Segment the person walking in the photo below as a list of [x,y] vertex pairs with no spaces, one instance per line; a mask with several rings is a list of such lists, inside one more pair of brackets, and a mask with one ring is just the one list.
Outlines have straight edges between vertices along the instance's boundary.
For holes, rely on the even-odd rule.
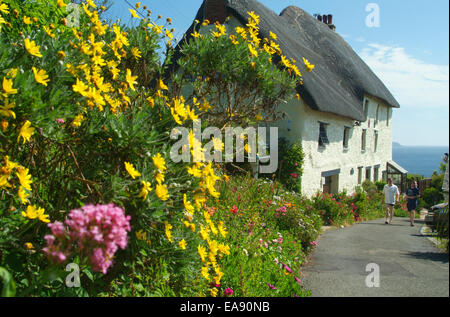
[[407,208],[410,213],[410,220],[411,226],[414,226],[414,223],[415,213],[417,209],[418,203],[418,199],[420,195],[420,192],[418,187],[416,181],[411,181],[410,187],[406,190],[407,206]]
[[[393,215],[394,211],[394,207],[399,198],[400,193],[399,192],[398,187],[394,184],[393,183],[391,178],[388,178],[387,183],[384,187],[383,192],[384,199],[386,206],[386,217],[385,224],[391,224],[392,222]],[[388,219],[389,217],[389,221],[388,223]]]

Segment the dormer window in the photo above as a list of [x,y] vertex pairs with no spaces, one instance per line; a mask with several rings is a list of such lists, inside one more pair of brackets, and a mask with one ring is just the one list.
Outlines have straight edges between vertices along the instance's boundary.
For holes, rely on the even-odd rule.
[[319,141],[319,147],[325,147],[325,145],[329,144],[329,141],[327,135],[327,129],[328,125],[327,123],[319,122],[320,127],[319,130],[319,138],[318,143]]

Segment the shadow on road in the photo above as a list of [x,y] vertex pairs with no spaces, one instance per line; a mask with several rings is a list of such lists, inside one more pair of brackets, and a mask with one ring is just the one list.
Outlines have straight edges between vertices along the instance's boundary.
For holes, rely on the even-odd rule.
[[404,255],[416,258],[425,260],[429,260],[438,262],[447,263],[449,262],[449,254],[445,253],[431,252],[409,252]]

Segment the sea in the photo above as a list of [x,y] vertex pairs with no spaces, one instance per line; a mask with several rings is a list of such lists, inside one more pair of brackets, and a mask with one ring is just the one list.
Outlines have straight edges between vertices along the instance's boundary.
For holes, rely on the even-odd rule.
[[408,171],[409,174],[417,174],[422,175],[426,178],[431,177],[434,171],[439,172],[439,167],[445,152],[449,153],[449,146],[409,146],[397,145],[393,144],[393,160]]

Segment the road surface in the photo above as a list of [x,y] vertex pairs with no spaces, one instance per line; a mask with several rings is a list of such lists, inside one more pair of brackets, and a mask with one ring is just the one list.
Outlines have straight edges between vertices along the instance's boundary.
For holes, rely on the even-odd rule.
[[[407,218],[394,218],[392,225],[386,225],[383,219],[357,224],[348,228],[327,231],[321,237],[308,265],[303,268],[303,282],[306,289],[310,290],[315,297],[366,297],[389,297],[393,296],[412,297],[449,296],[449,259],[448,254],[435,247],[433,243],[421,234],[420,230],[423,225],[423,220],[416,220],[416,227],[411,227]],[[379,271],[379,280],[375,277],[378,265]],[[366,266],[374,262],[377,266],[369,266],[366,272]],[[375,287],[378,280],[380,287]],[[373,286],[368,288],[366,282]]]

